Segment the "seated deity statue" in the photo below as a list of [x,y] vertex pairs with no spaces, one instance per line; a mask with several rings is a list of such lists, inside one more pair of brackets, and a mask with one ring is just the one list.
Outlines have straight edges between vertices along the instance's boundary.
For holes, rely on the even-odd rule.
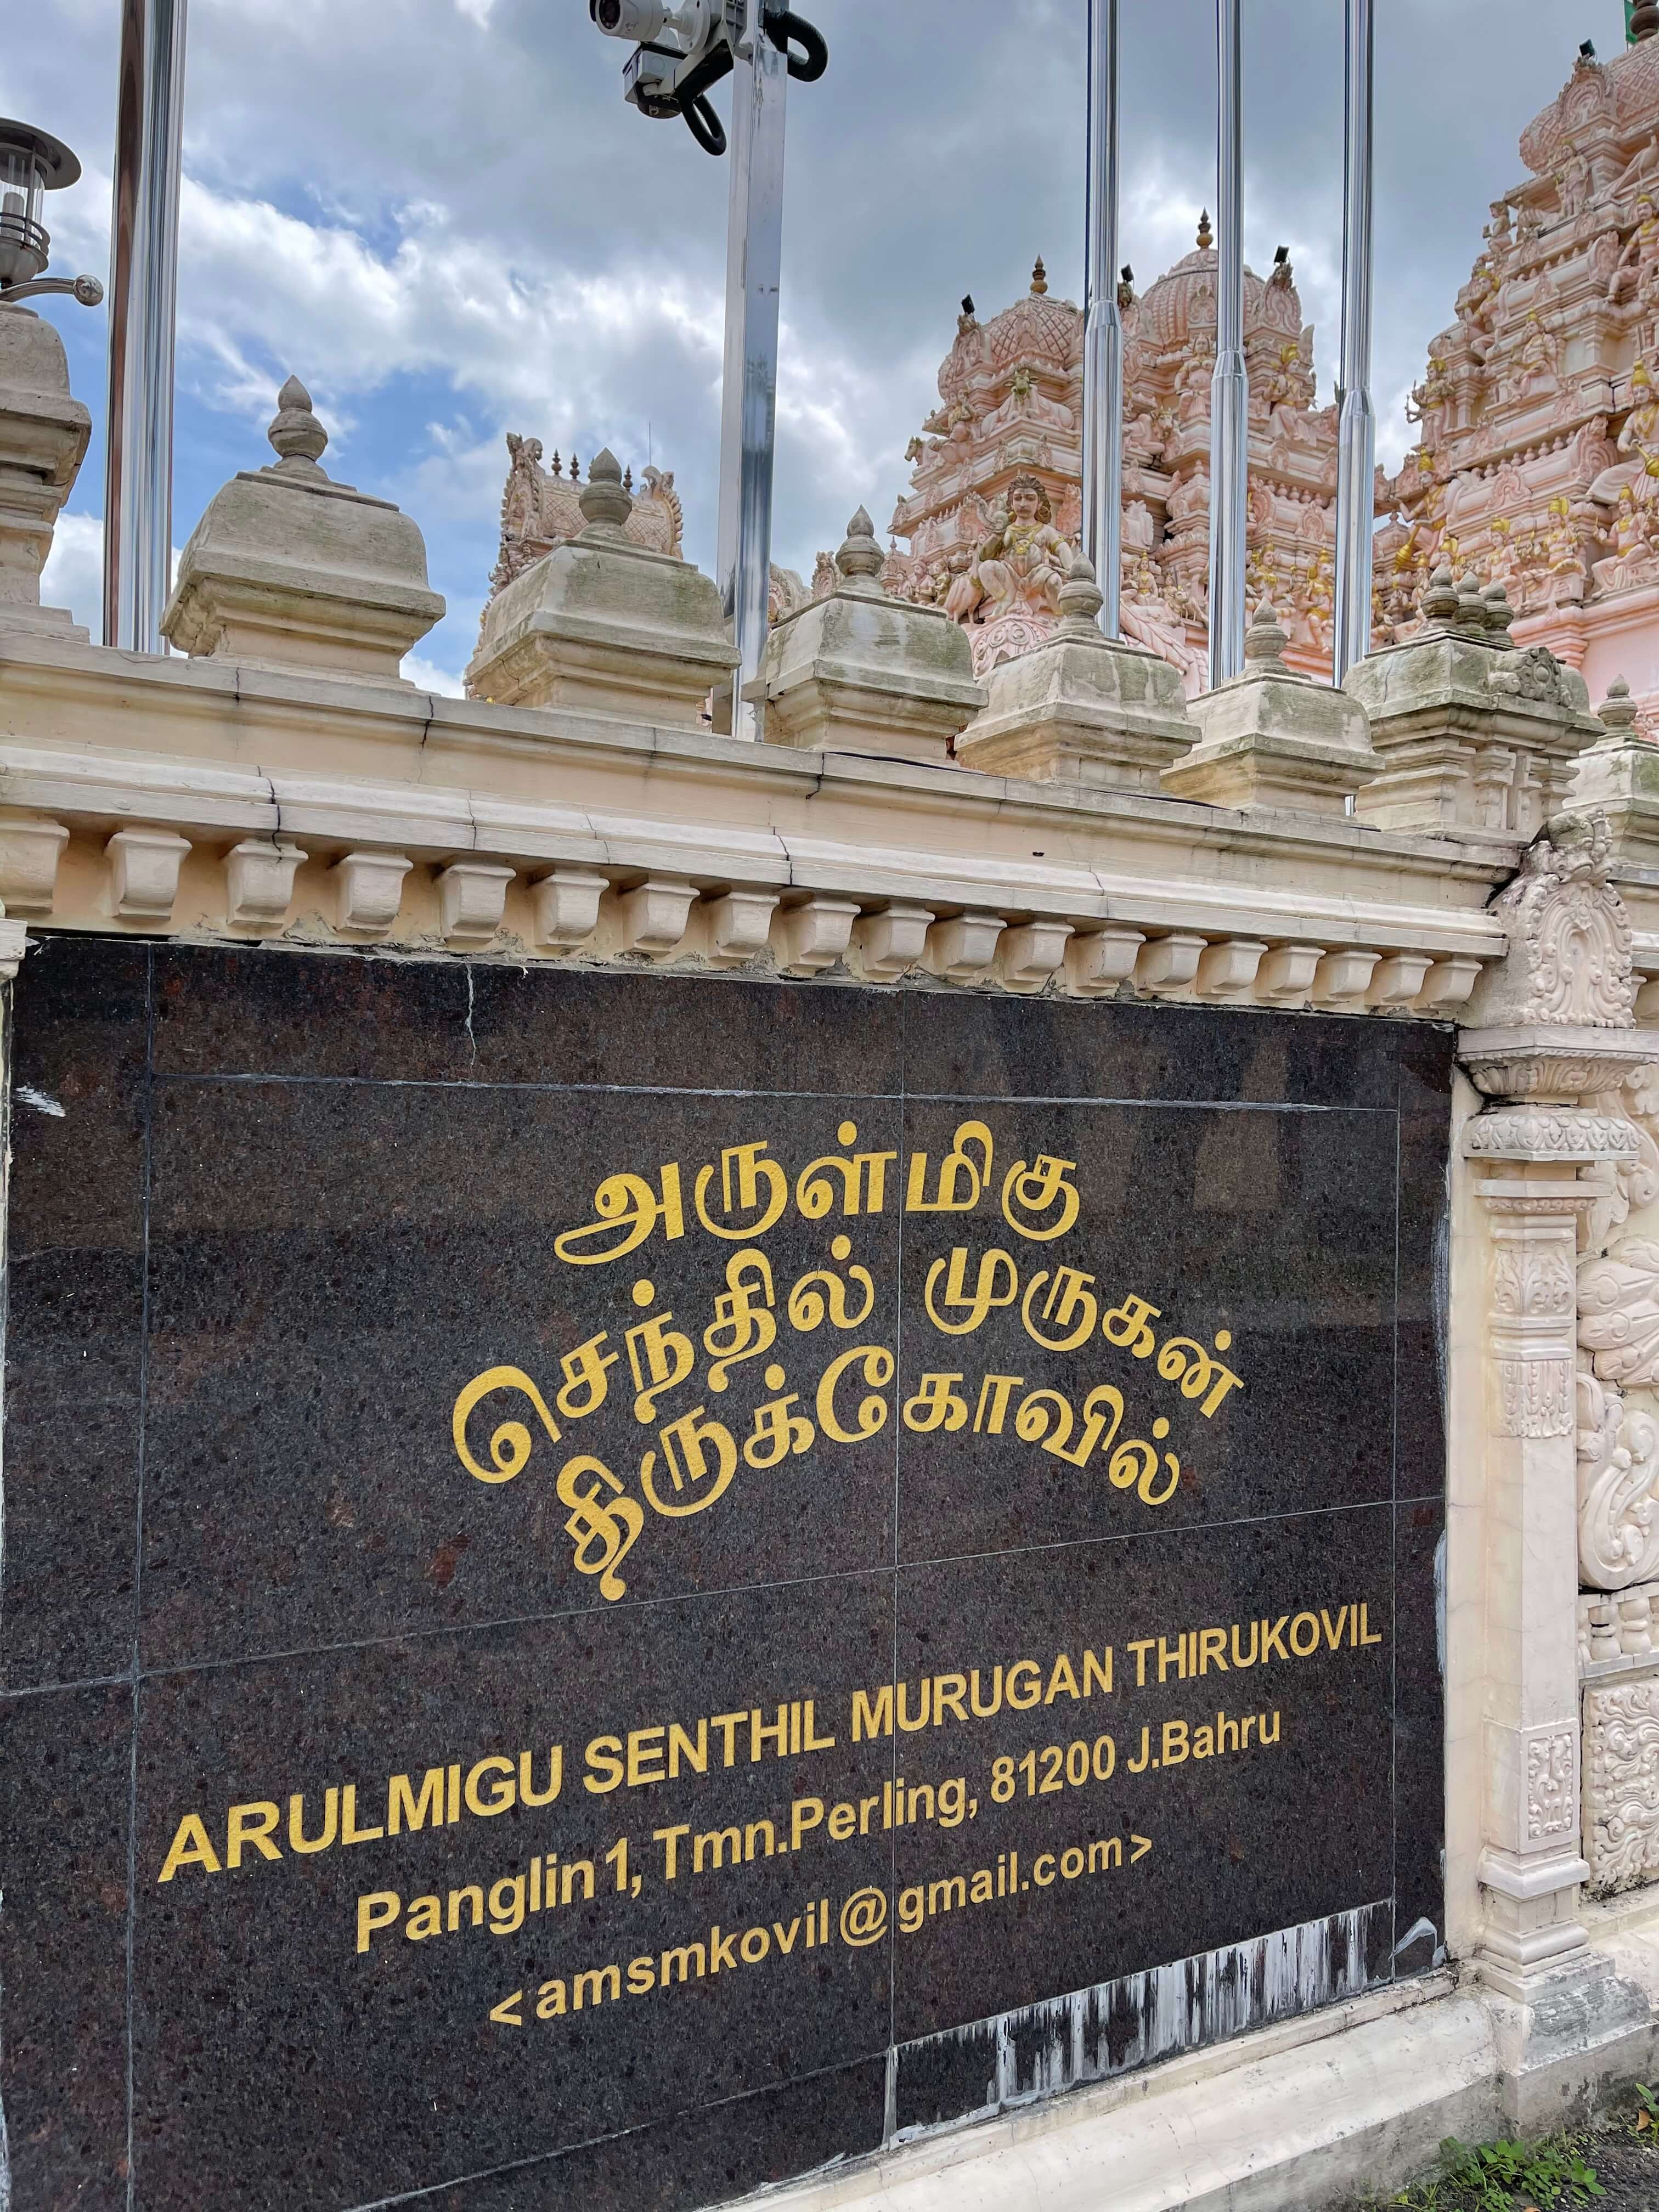
[[972,573],[985,602],[984,620],[1018,611],[1031,611],[1059,616],[1059,592],[1068,579],[1074,550],[1052,525],[1052,508],[1046,492],[1036,477],[1021,476],[1010,486],[1006,509],[994,515],[992,533],[980,545]]
[[1053,428],[1069,431],[1075,426],[1072,409],[1045,396],[1036,384],[1030,370],[1023,366],[1015,369],[1007,396],[985,422],[982,434],[988,440],[1022,422],[1034,422]]
[[1631,373],[1630,410],[1615,442],[1621,459],[1600,472],[1589,486],[1588,498],[1606,507],[1616,507],[1621,489],[1628,483],[1637,504],[1645,506],[1659,499],[1659,404],[1650,373],[1644,361],[1638,360]]

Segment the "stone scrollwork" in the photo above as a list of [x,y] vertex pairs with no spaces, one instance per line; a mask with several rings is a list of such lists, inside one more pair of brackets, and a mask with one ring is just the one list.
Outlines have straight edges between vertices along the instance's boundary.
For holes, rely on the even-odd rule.
[[1608,879],[1610,838],[1605,817],[1566,814],[1555,817],[1525,854],[1519,872],[1494,902],[1492,912],[1508,929],[1510,950],[1490,1002],[1478,1017],[1486,1024],[1626,1029],[1632,1027],[1637,984],[1632,968],[1631,927],[1622,901]]
[[1585,1808],[1583,1847],[1594,1890],[1604,1894],[1659,1877],[1659,1679],[1649,1678],[1589,1689],[1584,1698]]
[[1637,1236],[1621,1240],[1605,1257],[1586,1261],[1578,1271],[1579,1342],[1592,1356],[1595,1374],[1604,1381],[1622,1384],[1652,1385],[1659,1382],[1659,1244]]
[[1659,1571],[1659,1502],[1654,1492],[1659,1479],[1659,1423],[1645,1412],[1626,1407],[1623,1394],[1586,1368],[1578,1372],[1577,1489],[1581,1580],[1590,1588],[1613,1592],[1653,1578]]
[[1613,1231],[1659,1198],[1659,1148],[1652,1133],[1652,1109],[1659,1103],[1650,1070],[1642,1072],[1624,1091],[1595,1102],[1622,1115],[1634,1148],[1624,1157],[1598,1159],[1583,1176],[1599,1194],[1583,1226],[1587,1251],[1577,1269],[1578,1342],[1577,1498],[1581,1580],[1588,1589],[1622,1590],[1659,1574],[1659,1423],[1648,1403],[1628,1398],[1659,1385],[1659,1243],[1638,1232],[1607,1244]]
[[1576,1729],[1564,1728],[1531,1735],[1526,1744],[1526,1802],[1525,1830],[1527,1843],[1534,1844],[1575,1833],[1578,1820]]

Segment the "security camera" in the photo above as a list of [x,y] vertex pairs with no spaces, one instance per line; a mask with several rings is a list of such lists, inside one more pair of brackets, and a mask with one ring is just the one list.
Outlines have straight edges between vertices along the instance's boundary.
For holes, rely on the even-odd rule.
[[678,31],[681,28],[677,18],[692,11],[658,3],[658,0],[590,0],[590,17],[605,35],[647,44],[659,40],[665,31]]
[[623,70],[625,100],[653,120],[680,114],[703,149],[717,156],[726,151],[726,132],[707,95],[710,88],[731,71],[751,14],[758,18],[761,33],[785,54],[789,76],[805,82],[817,81],[827,65],[827,47],[819,32],[791,11],[766,0],[681,0],[679,6],[661,5],[661,0],[589,0],[590,18],[604,34],[638,42]]

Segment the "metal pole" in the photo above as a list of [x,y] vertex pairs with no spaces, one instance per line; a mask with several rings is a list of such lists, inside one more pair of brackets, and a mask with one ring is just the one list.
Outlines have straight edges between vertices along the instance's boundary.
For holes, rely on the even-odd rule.
[[752,740],[763,734],[763,712],[740,696],[759,672],[767,633],[781,248],[785,102],[787,79],[785,53],[761,30],[761,0],[749,0],[747,36],[737,51],[734,66],[716,577],[741,660],[734,673],[731,734]]
[[1118,0],[1089,0],[1088,49],[1085,299],[1083,385],[1084,548],[1103,595],[1099,627],[1111,639],[1120,636],[1121,505],[1122,335],[1117,295],[1119,179],[1118,109]]
[[187,0],[123,0],[112,212],[109,379],[104,540],[104,638],[106,644],[149,653],[162,651],[160,624],[170,586],[173,382],[179,187]]
[[1375,422],[1370,386],[1372,284],[1373,58],[1374,38],[1372,0],[1346,0],[1345,33],[1345,170],[1340,405],[1335,523],[1336,560],[1333,682],[1340,686],[1349,668],[1370,652],[1373,580],[1372,538],[1374,515]]
[[1241,0],[1217,0],[1218,91],[1217,355],[1212,385],[1209,681],[1212,688],[1239,673],[1243,666],[1248,447],[1248,374],[1243,347],[1242,135]]

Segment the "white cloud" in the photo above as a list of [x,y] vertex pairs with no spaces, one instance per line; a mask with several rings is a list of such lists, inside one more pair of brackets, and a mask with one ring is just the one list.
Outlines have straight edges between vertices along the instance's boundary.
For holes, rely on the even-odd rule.
[[63,514],[58,519],[52,549],[41,574],[41,604],[69,608],[76,622],[87,627],[95,641],[101,635],[102,614],[103,533],[101,519],[81,514]]
[[421,690],[447,696],[459,697],[464,696],[464,686],[460,676],[441,668],[418,654],[410,653],[404,657],[400,667],[402,675]]

